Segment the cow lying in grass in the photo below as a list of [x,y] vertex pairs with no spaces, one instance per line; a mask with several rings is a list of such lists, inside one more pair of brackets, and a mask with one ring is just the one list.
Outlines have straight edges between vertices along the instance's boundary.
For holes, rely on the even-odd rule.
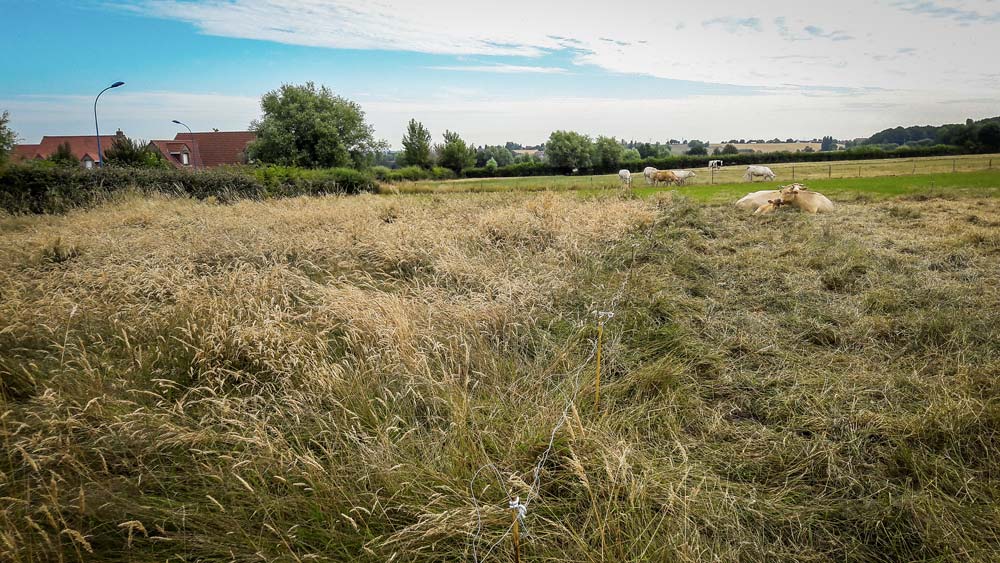
[[755,215],[760,214],[766,214],[771,213],[783,205],[787,205],[782,198],[777,198],[769,200],[764,204],[758,207],[754,212]]
[[748,194],[736,202],[736,207],[743,209],[756,209],[763,205],[767,204],[769,200],[775,199],[781,196],[781,190],[763,190]]
[[780,194],[783,203],[799,209],[808,213],[813,214],[821,212],[830,212],[834,210],[834,206],[833,202],[823,195],[817,192],[811,191],[800,184],[794,184],[782,187]]

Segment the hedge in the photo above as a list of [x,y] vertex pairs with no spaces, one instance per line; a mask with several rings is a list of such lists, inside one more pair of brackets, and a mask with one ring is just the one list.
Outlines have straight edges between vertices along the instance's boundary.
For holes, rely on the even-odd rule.
[[351,169],[331,169],[309,170],[281,167],[230,167],[212,170],[189,171],[174,169],[105,168],[92,170],[60,167],[43,162],[20,164],[13,164],[0,168],[0,208],[10,213],[57,213],[106,200],[111,195],[130,189],[190,196],[201,199],[213,196],[224,202],[247,198],[255,199],[325,193],[356,193],[372,189],[376,182],[370,174]]
[[[905,146],[892,150],[887,150],[874,146],[859,146],[847,150],[820,152],[793,152],[747,153],[728,155],[681,155],[659,158],[651,158],[622,162],[612,167],[596,167],[578,170],[579,174],[612,174],[625,167],[633,172],[639,172],[649,165],[661,169],[673,169],[695,167],[705,167],[710,160],[723,160],[726,165],[740,165],[799,162],[812,162],[941,156],[966,154],[969,152],[961,147],[946,145],[934,145],[932,146]],[[484,167],[464,169],[463,176],[470,178],[560,175],[572,172],[565,168],[553,166],[543,162],[531,162],[511,165],[491,171]]]

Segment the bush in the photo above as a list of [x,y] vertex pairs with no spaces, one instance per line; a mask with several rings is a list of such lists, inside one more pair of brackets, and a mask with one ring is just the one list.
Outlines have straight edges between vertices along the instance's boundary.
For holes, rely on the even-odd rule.
[[261,168],[235,167],[194,171],[174,169],[104,168],[91,170],[59,167],[49,162],[9,165],[0,170],[0,208],[10,213],[59,213],[77,207],[95,204],[117,193],[132,189],[144,192],[156,192],[190,196],[202,199],[212,196],[224,202],[248,198],[278,197],[330,193],[357,193],[371,189],[376,182],[371,175],[356,170],[339,168],[307,170],[289,167],[270,166]]

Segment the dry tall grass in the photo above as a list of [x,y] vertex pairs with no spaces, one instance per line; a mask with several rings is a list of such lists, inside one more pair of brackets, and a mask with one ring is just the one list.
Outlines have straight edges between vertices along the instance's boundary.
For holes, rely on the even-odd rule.
[[[888,203],[842,202],[839,213],[814,218],[791,212],[756,219],[727,207],[704,207],[665,196],[649,202],[546,195],[306,198],[227,206],[168,199],[136,199],[62,217],[0,217],[0,366],[4,455],[0,457],[0,559],[15,561],[470,561],[477,528],[480,559],[509,562],[507,495],[529,495],[535,467],[578,381],[584,386],[541,469],[537,499],[530,504],[523,552],[525,561],[990,561],[1000,555],[1000,359],[996,318],[1000,307],[1000,206],[995,199],[897,199]],[[589,357],[595,333],[592,311],[605,309],[627,278],[627,290],[605,332],[603,410],[593,411]]]

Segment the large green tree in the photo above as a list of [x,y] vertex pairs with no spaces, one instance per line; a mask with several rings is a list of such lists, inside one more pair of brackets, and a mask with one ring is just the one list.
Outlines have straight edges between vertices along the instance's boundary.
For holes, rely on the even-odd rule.
[[835,139],[831,136],[824,136],[821,141],[821,146],[820,150],[825,152],[826,151],[833,151],[837,150],[837,144]]
[[6,161],[11,153],[16,142],[17,136],[9,127],[9,111],[3,111],[0,115],[0,164]]
[[708,149],[706,144],[699,140],[691,140],[687,142],[688,146],[688,150],[685,154],[692,155],[708,155]]
[[617,168],[622,159],[624,148],[618,140],[613,137],[598,136],[593,146],[593,166],[607,170]]
[[436,147],[437,151],[437,158],[439,165],[450,169],[457,173],[461,173],[464,168],[470,168],[475,166],[476,158],[476,153],[475,149],[462,140],[458,133],[447,131],[443,135],[444,143]]
[[420,122],[412,118],[409,122],[406,133],[402,139],[403,151],[397,158],[400,164],[404,166],[419,166],[425,168],[431,168],[433,164],[431,149],[431,135],[427,128]]
[[560,130],[551,133],[545,149],[546,158],[552,166],[566,170],[592,167],[592,142],[590,137],[577,132]]
[[996,122],[989,122],[982,125],[977,132],[977,139],[981,148],[985,150],[996,150],[1000,149],[1000,125]]
[[514,162],[514,157],[512,152],[504,146],[497,145],[493,146],[487,146],[483,147],[477,151],[477,166],[485,166],[487,162],[491,159],[495,160],[498,166],[502,167],[510,165]]
[[722,148],[721,154],[730,155],[738,154],[740,152],[735,145],[728,143]]
[[262,118],[251,123],[251,128],[257,135],[257,139],[247,147],[248,158],[254,161],[284,165],[308,167],[350,167],[361,168],[369,166],[386,144],[374,138],[373,128],[365,120],[365,114],[357,103],[335,95],[325,85],[317,88],[313,82],[302,85],[285,84],[261,97]]

